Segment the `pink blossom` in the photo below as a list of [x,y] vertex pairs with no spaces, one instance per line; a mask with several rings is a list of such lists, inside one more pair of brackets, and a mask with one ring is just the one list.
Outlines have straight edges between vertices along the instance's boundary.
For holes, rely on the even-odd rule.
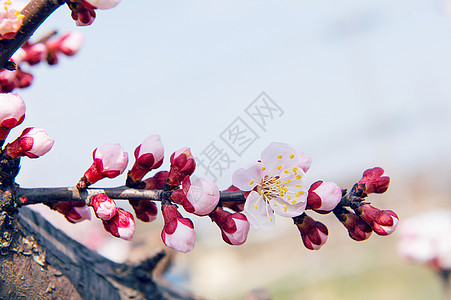
[[299,163],[299,167],[305,172],[307,172],[310,168],[312,161],[312,159],[308,156],[303,153],[303,152],[297,152]]
[[54,143],[54,140],[50,138],[44,130],[39,128],[31,127],[25,129],[19,137],[11,143],[6,146],[6,154],[10,157],[14,158],[22,156],[26,156],[30,158],[37,158],[47,153],[52,147]]
[[111,233],[114,236],[126,240],[131,240],[135,232],[135,224],[133,216],[131,213],[120,208],[117,208],[117,212],[115,216],[108,220],[103,220],[103,224],[106,231]]
[[183,218],[181,214],[177,211],[177,207],[174,205],[166,204],[162,204],[162,212],[164,220],[164,226],[161,235],[163,241],[165,245],[180,252],[186,253],[190,251],[194,248],[195,242],[195,237],[194,226],[191,220],[187,218]]
[[24,102],[20,96],[17,93],[13,94],[7,93],[9,94],[0,94],[0,140],[5,140],[11,129],[17,126],[23,122],[25,115],[25,110],[26,110]]
[[146,173],[153,169],[159,168],[163,162],[164,156],[164,148],[159,135],[151,135],[140,145],[136,148],[134,154],[136,161],[128,175],[129,175],[134,182],[138,181],[142,179]]
[[66,217],[67,220],[72,223],[78,223],[85,220],[91,220],[91,211],[83,201],[61,201],[56,203],[54,209],[55,209]]
[[371,227],[361,218],[352,212],[343,207],[338,208],[334,209],[334,213],[342,224],[343,224],[348,231],[349,236],[353,239],[357,241],[362,241],[368,239],[371,235],[373,231]]
[[117,212],[117,210],[116,203],[111,199],[104,193],[100,193],[95,195],[91,197],[90,201],[95,213],[97,217],[103,220],[109,220],[115,216]]
[[294,219],[295,224],[298,228],[300,232],[304,246],[308,249],[313,250],[318,250],[326,243],[328,236],[328,230],[326,226],[320,222],[315,220],[304,213],[304,214],[295,218]]
[[384,193],[388,188],[390,181],[390,177],[385,173],[384,169],[378,167],[377,167],[364,171],[362,179],[358,183],[359,185],[363,185],[364,189],[367,194],[374,193]]
[[94,7],[100,9],[109,9],[114,7],[122,0],[83,0],[88,3]]
[[318,212],[327,213],[333,210],[341,200],[342,194],[341,188],[336,184],[332,182],[318,181],[312,184],[308,192],[307,203],[307,209],[312,209]]
[[175,203],[182,205],[186,211],[200,216],[204,216],[210,214],[217,205],[219,201],[220,195],[219,190],[212,180],[205,178],[199,178],[192,184],[189,176],[186,176],[182,184],[182,189],[177,190],[172,193],[171,197]]
[[128,155],[119,144],[105,144],[93,150],[93,159],[94,161],[90,168],[85,172],[83,177],[82,177],[76,187],[85,188],[90,185],[105,177],[112,178],[116,177],[123,173],[128,163]]
[[23,22],[24,15],[22,14],[11,5],[11,0],[2,0],[0,3],[0,39],[12,39],[16,34],[22,26]]
[[213,212],[209,214],[210,218],[218,225],[221,230],[223,240],[227,243],[231,245],[242,245],[246,241],[250,227],[250,225],[245,215],[241,213],[231,213],[224,210],[220,207],[217,207]]
[[28,64],[33,65],[37,64],[43,60],[44,60],[47,54],[47,46],[42,43],[29,44],[27,41],[22,47],[21,49],[23,49],[25,53],[24,62],[25,60]]
[[75,20],[76,25],[79,26],[87,26],[92,24],[95,19],[96,15],[95,10],[94,12],[95,7],[83,0],[79,2],[68,2],[68,5],[71,10],[71,16],[73,20]]
[[411,217],[403,221],[400,226],[398,235],[400,238],[398,246],[398,253],[404,258],[410,261],[427,264],[435,269],[444,270],[451,270],[451,237],[449,233],[451,232],[451,212],[444,210],[434,210]]
[[183,180],[187,176],[192,175],[195,169],[196,164],[194,158],[191,153],[190,148],[182,148],[171,155],[170,159],[171,165],[169,173],[167,182],[170,187],[177,187]]
[[152,201],[148,200],[129,200],[129,202],[133,208],[138,219],[144,222],[151,222],[157,218],[157,212],[158,212],[156,204]]
[[365,222],[369,224],[375,233],[382,236],[389,235],[395,231],[398,224],[399,217],[391,210],[380,210],[368,204],[364,204],[359,207],[355,209],[356,214],[362,218]]
[[307,186],[304,182],[305,173],[299,166],[299,160],[297,156],[297,152],[288,144],[280,143],[272,143],[261,153],[261,159],[247,168],[242,168],[233,173],[232,184],[241,190],[250,192],[246,199],[244,213],[252,226],[256,229],[266,229],[274,226],[274,212],[284,217],[294,217],[300,215],[304,212],[307,201]]

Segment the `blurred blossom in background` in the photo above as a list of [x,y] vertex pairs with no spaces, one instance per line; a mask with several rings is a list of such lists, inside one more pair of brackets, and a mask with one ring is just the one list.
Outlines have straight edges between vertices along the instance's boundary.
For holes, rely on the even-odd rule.
[[[271,142],[286,142],[313,159],[307,180],[312,183],[318,180],[332,181],[347,189],[359,180],[364,170],[379,165],[390,174],[391,184],[388,192],[377,197],[378,207],[394,209],[400,217],[400,224],[408,217],[433,208],[451,208],[449,185],[451,178],[451,71],[451,3],[446,0],[408,0],[239,1],[215,2],[199,0],[173,3],[150,1],[123,1],[115,8],[98,15],[96,22],[88,28],[75,28],[66,7],[60,8],[33,37],[38,38],[48,30],[57,29],[62,33],[79,29],[85,36],[85,45],[75,57],[63,59],[56,68],[41,65],[34,70],[35,80],[33,86],[20,92],[28,107],[24,127],[35,125],[45,129],[55,140],[54,148],[45,156],[35,161],[24,161],[17,181],[24,187],[51,186],[74,186],[90,163],[92,150],[106,143],[120,143],[130,155],[137,145],[150,134],[160,134],[166,153],[162,168],[168,169],[170,153],[188,146],[197,158],[212,142],[231,158],[229,168],[214,178],[199,167],[195,175],[216,180],[220,189],[228,188],[234,171],[257,159],[262,150]],[[349,239],[346,232],[334,218],[326,214],[320,219],[338,225],[329,227],[330,233],[327,244],[318,252],[306,251],[291,220],[278,222],[277,228],[270,232],[251,231],[246,245],[234,247],[224,244],[215,226],[207,218],[194,220],[199,236],[195,249],[187,255],[176,255],[170,278],[185,285],[200,295],[215,299],[241,299],[254,288],[264,288],[276,299],[380,299],[437,299],[441,293],[439,284],[427,269],[403,261],[395,254],[397,235],[357,243]],[[137,224],[137,230],[128,259],[135,261],[164,246],[159,238],[161,214],[155,224]],[[281,110],[263,127],[250,117],[247,109],[264,92]],[[251,144],[234,151],[223,138],[224,130],[243,121],[253,132]],[[103,180],[93,186],[116,186],[125,184],[125,175],[112,180]],[[120,22],[130,17],[134,22]]]

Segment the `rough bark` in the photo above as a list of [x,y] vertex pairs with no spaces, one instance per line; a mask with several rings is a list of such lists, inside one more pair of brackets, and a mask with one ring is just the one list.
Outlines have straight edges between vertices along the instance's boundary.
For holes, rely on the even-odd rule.
[[8,220],[7,212],[3,211],[0,225],[2,237],[1,244],[2,255],[0,257],[0,299],[150,299],[199,299],[189,295],[175,290],[160,280],[155,278],[152,272],[160,260],[165,256],[164,251],[136,265],[118,264],[107,259],[81,245],[53,226],[38,214],[23,206],[15,217]]

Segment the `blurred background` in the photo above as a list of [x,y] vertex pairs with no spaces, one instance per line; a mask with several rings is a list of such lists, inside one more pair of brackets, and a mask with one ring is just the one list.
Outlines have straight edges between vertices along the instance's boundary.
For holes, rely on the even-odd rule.
[[[367,168],[382,166],[392,178],[388,193],[368,198],[376,208],[394,210],[402,219],[433,207],[450,208],[451,154],[451,0],[403,0],[235,1],[123,1],[114,9],[98,12],[93,25],[77,29],[66,6],[61,7],[35,35],[36,39],[55,28],[61,33],[77,30],[85,34],[85,44],[77,56],[62,59],[56,67],[40,65],[31,69],[36,79],[30,88],[19,91],[27,106],[26,120],[8,136],[12,139],[28,126],[42,127],[56,140],[52,151],[37,160],[24,159],[17,182],[23,187],[45,187],[74,186],[91,163],[93,149],[105,143],[120,143],[131,157],[135,147],[151,134],[160,134],[165,147],[166,159],[162,169],[168,168],[169,154],[188,145],[196,158],[204,159],[213,146],[224,156],[219,170],[214,162],[203,160],[207,167],[197,166],[196,175],[213,178],[221,189],[229,187],[233,171],[258,159],[262,150],[272,141],[286,142],[314,159],[307,179],[312,183],[319,179],[336,182],[343,188],[350,188]],[[277,219],[277,228],[269,232],[250,231],[247,243],[233,248],[222,241],[217,227],[208,220],[195,217],[197,240],[195,249],[186,255],[175,254],[167,279],[208,299],[242,299],[254,289],[263,288],[275,299],[438,299],[442,293],[440,283],[431,270],[404,262],[396,253],[397,234],[384,238],[374,235],[366,242],[353,242],[333,215],[315,216],[329,227],[329,240],[319,252],[306,250],[291,220]],[[137,223],[137,234],[131,245],[118,242],[107,251],[125,254],[115,259],[136,262],[164,247],[159,236],[162,224],[160,218],[154,224]],[[248,136],[241,142],[231,141],[230,130],[244,127]],[[94,186],[119,186],[125,183],[125,175],[113,180],[103,180]],[[87,225],[62,223],[72,232],[86,235]]]

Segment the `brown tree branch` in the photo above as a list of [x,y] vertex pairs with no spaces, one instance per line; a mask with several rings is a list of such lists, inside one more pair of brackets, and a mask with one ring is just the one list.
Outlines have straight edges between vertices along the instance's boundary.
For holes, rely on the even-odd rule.
[[23,25],[17,33],[14,38],[0,40],[0,70],[4,69],[12,55],[26,42],[42,23],[58,8],[65,3],[64,0],[31,0],[24,8],[21,12],[24,16]]

